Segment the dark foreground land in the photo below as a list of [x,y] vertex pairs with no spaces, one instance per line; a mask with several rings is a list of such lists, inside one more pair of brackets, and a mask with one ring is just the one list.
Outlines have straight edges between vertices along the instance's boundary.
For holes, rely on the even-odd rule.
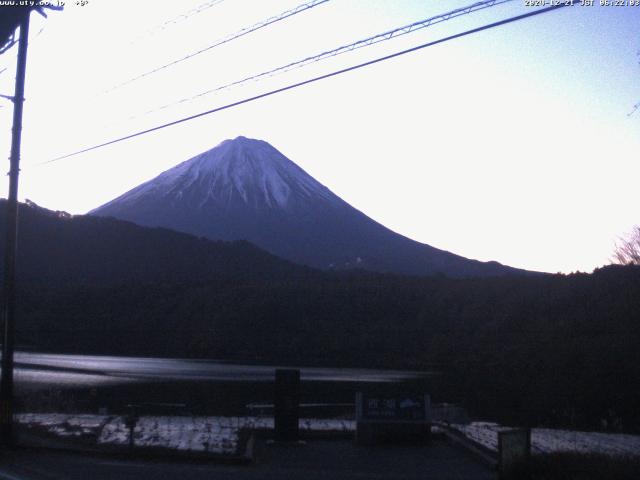
[[640,476],[640,457],[611,456],[602,454],[571,452],[560,452],[556,453],[533,456],[530,462],[519,466],[515,473],[516,477],[523,480],[598,480],[602,479],[613,480],[637,480]]
[[402,479],[475,480],[496,479],[495,473],[475,461],[465,453],[452,447],[441,441],[435,441],[429,446],[395,446],[365,447],[357,446],[350,440],[311,440],[303,444],[271,444],[260,438],[255,445],[253,462],[245,465],[219,464],[202,461],[187,463],[183,460],[159,459],[146,460],[98,456],[46,450],[22,449],[2,454],[0,462],[0,479],[17,480],[90,479],[94,480],[113,479],[202,479],[303,479],[307,480],[322,479]]

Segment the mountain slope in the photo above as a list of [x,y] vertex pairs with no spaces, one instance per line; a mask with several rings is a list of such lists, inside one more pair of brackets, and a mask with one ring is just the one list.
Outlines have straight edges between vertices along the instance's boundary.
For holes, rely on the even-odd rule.
[[441,273],[453,277],[492,276],[519,271],[493,262],[486,263],[472,260],[411,240],[388,229],[349,205],[266,142],[239,137],[233,140],[226,140],[216,147],[180,164],[91,212],[94,216],[111,216],[147,226],[160,226],[213,239],[232,240],[247,240],[276,255],[295,262],[323,269],[362,268],[374,271],[424,275]]

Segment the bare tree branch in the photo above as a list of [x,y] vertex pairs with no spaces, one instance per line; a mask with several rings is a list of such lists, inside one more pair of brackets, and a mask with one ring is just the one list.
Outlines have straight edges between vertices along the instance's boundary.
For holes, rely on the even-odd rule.
[[[633,106],[633,107],[631,111],[628,115],[630,117],[640,109],[640,101]],[[639,61],[638,63],[640,64],[640,50],[636,53]]]
[[640,226],[636,226],[631,232],[630,234],[620,238],[616,244],[612,259],[612,262],[623,265],[640,265]]

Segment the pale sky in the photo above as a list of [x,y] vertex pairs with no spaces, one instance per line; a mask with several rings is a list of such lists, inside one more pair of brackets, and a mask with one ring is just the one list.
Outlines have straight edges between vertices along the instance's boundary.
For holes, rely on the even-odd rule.
[[[82,7],[73,0],[64,12],[32,17],[26,91],[20,199],[28,198],[43,206],[80,215],[181,162],[238,134],[266,140],[346,201],[380,223],[415,240],[471,258],[496,261],[516,267],[553,272],[589,271],[608,262],[616,239],[640,222],[637,182],[640,177],[640,114],[626,116],[640,99],[640,7],[570,7],[448,42],[304,87],[68,159],[41,166],[51,158],[269,90],[531,10],[520,0],[500,5],[274,77],[181,103],[176,102],[220,85],[474,2],[455,0],[333,0],[117,89],[113,87],[149,70],[189,54],[243,28],[301,4],[303,0],[146,1],[90,0]],[[12,93],[16,48],[0,57],[0,94]],[[9,155],[11,104],[0,99],[0,150]],[[179,16],[207,2],[213,6],[185,18]],[[1,180],[0,191],[6,197],[7,180]]]

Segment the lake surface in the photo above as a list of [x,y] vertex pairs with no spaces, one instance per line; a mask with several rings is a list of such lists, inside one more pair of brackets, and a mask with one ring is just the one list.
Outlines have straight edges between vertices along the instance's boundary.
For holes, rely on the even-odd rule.
[[[154,381],[200,381],[204,382],[215,381],[264,382],[273,381],[275,369],[281,367],[273,366],[236,364],[212,360],[125,357],[60,354],[25,352],[15,352],[15,378],[17,384],[34,387],[52,385],[73,387],[84,386],[113,385]],[[299,367],[301,371],[301,379],[306,382],[369,382],[382,383],[425,378],[434,374],[434,372],[338,368]]]

